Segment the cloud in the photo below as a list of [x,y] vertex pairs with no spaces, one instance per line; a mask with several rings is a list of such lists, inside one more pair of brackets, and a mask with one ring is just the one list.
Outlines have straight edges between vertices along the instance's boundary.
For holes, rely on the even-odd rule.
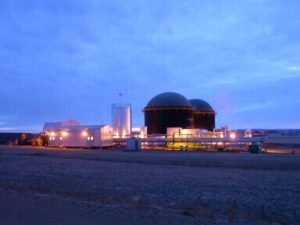
[[272,101],[268,102],[260,102],[256,103],[248,104],[244,106],[242,106],[237,109],[237,113],[243,113],[247,112],[252,111],[256,112],[262,110],[272,107],[277,104],[277,101]]
[[300,66],[291,66],[287,67],[287,70],[294,71],[300,71]]
[[[88,123],[110,122],[110,104],[119,100],[116,93],[123,91],[134,108],[134,125],[143,125],[142,108],[151,97],[163,91],[170,90],[181,92],[186,96],[206,99],[220,111],[218,118],[222,120],[237,112],[244,113],[254,111],[260,107],[255,101],[263,100],[271,103],[273,98],[278,99],[273,105],[287,104],[292,107],[295,101],[293,96],[300,95],[298,89],[288,90],[299,81],[298,71],[300,26],[298,13],[300,6],[298,1],[242,1],[233,0],[224,2],[187,0],[165,1],[161,0],[135,1],[74,1],[49,0],[44,1],[30,0],[14,0],[0,2],[0,62],[1,78],[0,101],[2,113],[17,116],[9,125],[28,126],[50,120],[61,120],[70,118],[77,118]],[[228,106],[221,105],[217,97],[219,93],[228,93],[228,99],[223,96],[223,102],[232,102]],[[282,92],[291,99],[289,103],[281,99]],[[260,111],[269,111],[268,107],[261,107]],[[290,111],[292,116],[299,111]],[[286,125],[291,123],[286,119]],[[249,99],[250,103],[242,99]],[[244,123],[241,119],[240,126]]]
[[0,126],[0,132],[30,132],[37,133],[41,132],[42,128],[40,125],[27,125],[25,126],[14,126],[10,127],[4,126]]

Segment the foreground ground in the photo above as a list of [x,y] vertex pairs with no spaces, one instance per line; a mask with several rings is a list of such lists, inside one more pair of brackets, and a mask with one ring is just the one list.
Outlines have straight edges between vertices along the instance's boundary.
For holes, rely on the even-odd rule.
[[164,152],[129,152],[71,149],[53,149],[0,146],[0,224],[5,225],[82,224],[86,225],[95,224],[103,224],[107,225],[124,224],[136,225],[145,224],[166,224],[170,225],[183,224],[278,224],[284,225],[300,224],[300,155],[274,155],[270,154],[252,155],[245,153],[216,153]]

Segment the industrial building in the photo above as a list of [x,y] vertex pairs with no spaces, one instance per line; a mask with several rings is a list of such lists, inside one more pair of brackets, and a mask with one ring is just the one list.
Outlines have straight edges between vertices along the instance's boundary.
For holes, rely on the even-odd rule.
[[231,149],[245,149],[253,143],[261,143],[262,139],[258,138],[253,138],[250,129],[244,133],[239,135],[237,131],[229,130],[225,127],[220,129],[215,129],[215,120],[216,112],[208,102],[200,99],[188,99],[182,95],[174,92],[166,92],[157,95],[151,99],[143,110],[145,118],[145,127],[132,128],[132,112],[131,105],[123,103],[113,104],[111,110],[111,126],[105,125],[81,125],[77,120],[70,120],[62,122],[45,123],[41,137],[42,143],[49,146],[56,147],[78,147],[89,148],[94,147],[101,148],[106,147],[125,148],[128,150],[150,149],[179,150],[212,150],[216,149],[220,150]]
[[104,125],[80,125],[79,121],[73,120],[69,120],[61,122],[51,122],[45,123],[42,133],[46,135],[47,139],[42,145],[68,147],[109,147],[114,145],[114,139],[123,139],[130,138],[132,130],[132,112],[130,104],[112,104],[112,126]]
[[85,126],[79,125],[63,125],[63,122],[58,122],[54,123],[46,123],[44,127],[44,133],[46,133],[48,137],[48,145],[53,147],[57,146],[64,147],[108,147],[113,146],[113,131],[111,127],[106,125],[89,125]]
[[144,109],[145,123],[147,130],[148,134],[166,134],[168,128],[173,127],[190,128],[205,129],[211,131],[215,128],[215,116],[216,114],[212,107],[206,102],[199,99],[195,99],[189,100],[182,95],[174,92],[166,92],[158,95],[152,98],[149,102]]

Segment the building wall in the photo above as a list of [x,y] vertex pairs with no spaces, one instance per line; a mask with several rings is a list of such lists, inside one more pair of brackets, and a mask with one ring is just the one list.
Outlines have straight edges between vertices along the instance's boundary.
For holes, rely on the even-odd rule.
[[[76,147],[105,147],[113,145],[113,135],[112,128],[108,126],[104,126],[100,128],[91,128],[87,127],[83,127],[79,129],[77,128],[68,127],[67,129],[65,128],[51,132],[49,136],[48,141],[49,146],[53,146]],[[51,136],[51,133],[56,134]]]
[[190,109],[152,109],[150,110],[145,110],[145,125],[147,128],[147,133],[150,134],[166,134],[167,132],[167,128],[170,127],[174,127],[191,128],[193,125],[193,116],[192,112],[194,112]]
[[206,129],[212,132],[215,127],[215,113],[199,112],[195,112],[194,115],[194,128],[202,129]]
[[183,129],[180,127],[174,127],[172,128],[167,128],[167,137],[170,138],[196,138],[200,137],[200,129]]

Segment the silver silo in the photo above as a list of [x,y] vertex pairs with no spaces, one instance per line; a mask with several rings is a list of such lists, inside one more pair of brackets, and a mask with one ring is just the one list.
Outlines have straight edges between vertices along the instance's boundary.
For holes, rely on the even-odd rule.
[[128,137],[131,135],[132,121],[132,114],[131,105],[129,104],[124,104],[118,103],[120,104],[113,104],[112,107],[112,125],[114,132],[114,136],[117,138],[123,138]]

